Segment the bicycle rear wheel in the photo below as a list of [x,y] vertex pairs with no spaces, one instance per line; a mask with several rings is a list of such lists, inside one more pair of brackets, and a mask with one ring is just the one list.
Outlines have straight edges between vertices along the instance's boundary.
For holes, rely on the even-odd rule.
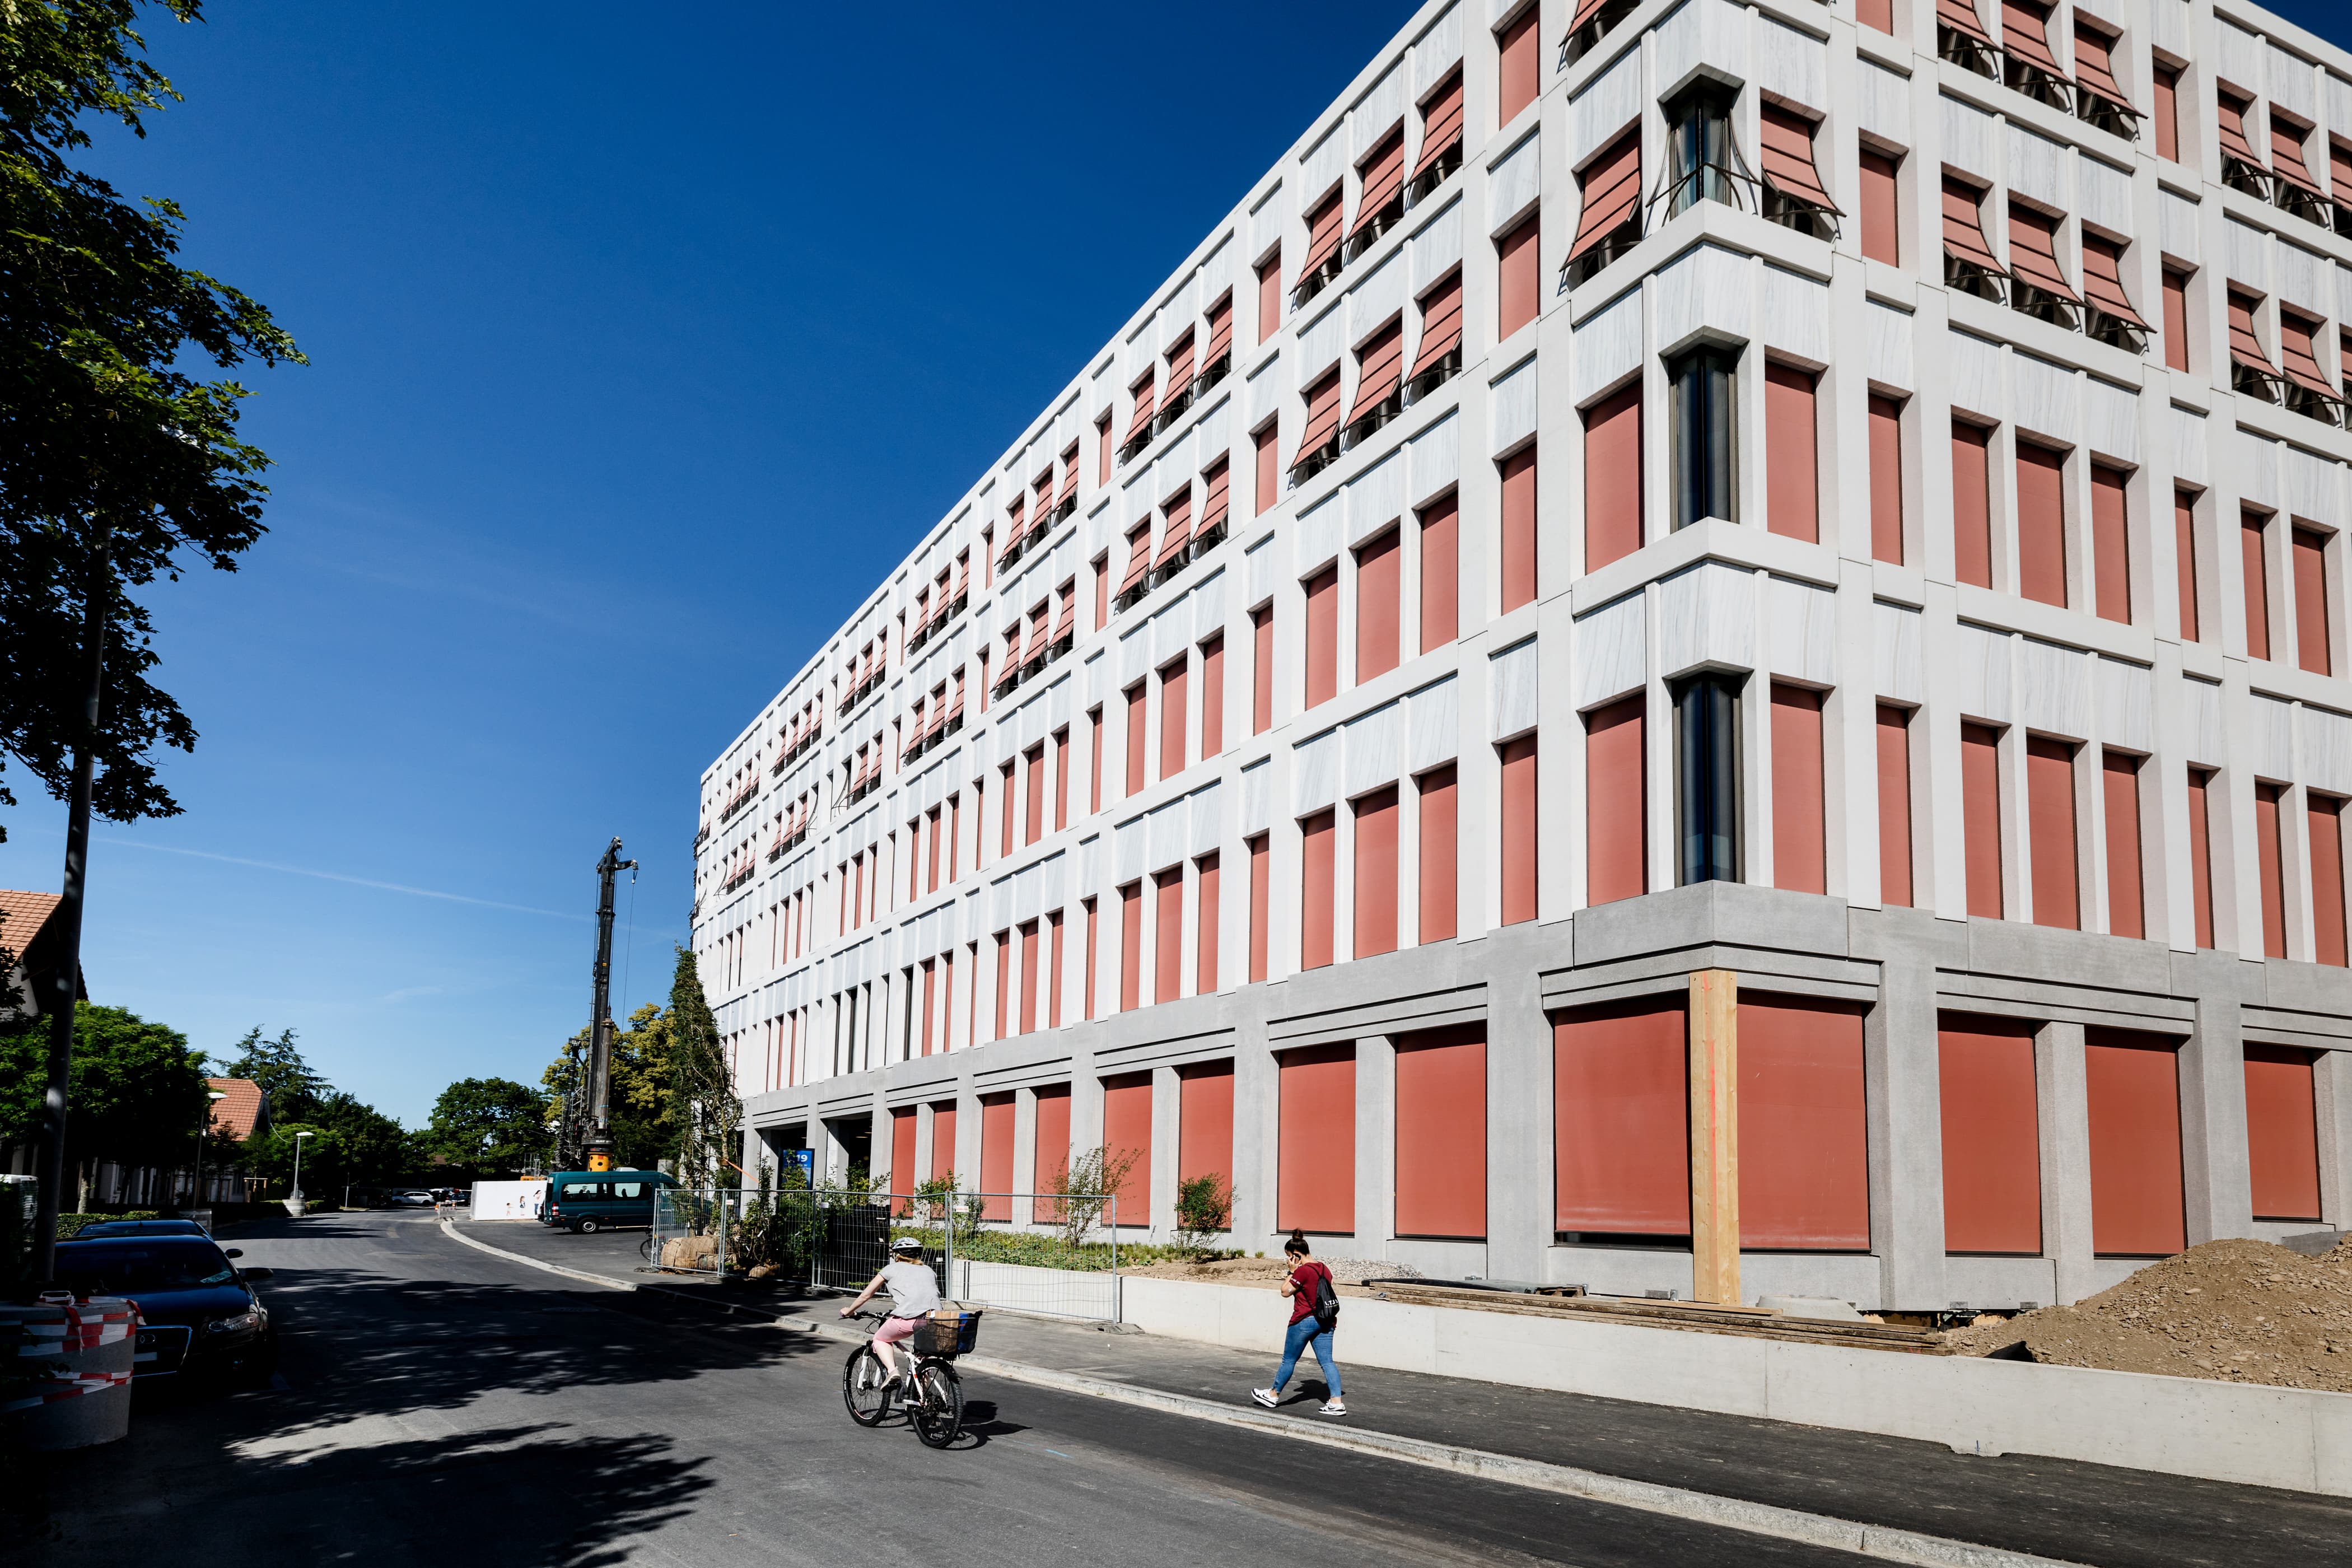
[[845,1363],[843,1377],[844,1402],[852,1419],[864,1427],[877,1426],[889,1413],[893,1384],[870,1345],[861,1345],[852,1352]]
[[920,1440],[929,1447],[943,1449],[953,1443],[961,1431],[963,1401],[958,1374],[948,1363],[932,1361],[922,1365],[916,1375],[919,1401],[910,1408],[909,1417]]

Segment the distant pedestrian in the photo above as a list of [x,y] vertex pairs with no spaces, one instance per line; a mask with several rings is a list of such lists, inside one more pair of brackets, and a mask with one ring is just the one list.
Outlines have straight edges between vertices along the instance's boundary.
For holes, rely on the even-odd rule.
[[1295,1229],[1284,1247],[1291,1271],[1279,1289],[1291,1301],[1291,1312],[1282,1360],[1271,1386],[1251,1391],[1255,1401],[1274,1409],[1303,1352],[1310,1343],[1324,1374],[1328,1397],[1319,1409],[1322,1415],[1346,1416],[1339,1374],[1334,1358],[1332,1339],[1340,1309],[1332,1275],[1325,1265],[1313,1259],[1304,1234]]

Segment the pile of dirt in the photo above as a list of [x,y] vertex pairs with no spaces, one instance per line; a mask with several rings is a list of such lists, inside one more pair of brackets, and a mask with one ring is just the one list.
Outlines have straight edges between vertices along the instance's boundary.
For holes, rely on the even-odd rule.
[[2118,1284],[2074,1305],[2041,1309],[2003,1321],[1979,1321],[1945,1337],[1950,1353],[1985,1357],[2022,1345],[2027,1357],[2040,1363],[2352,1393],[2352,1238],[2316,1259],[2263,1240],[2226,1239],[2209,1242],[2141,1269]]
[[[1282,1257],[1265,1258],[1234,1258],[1197,1262],[1167,1262],[1121,1271],[1133,1276],[1234,1285],[1273,1287],[1289,1276],[1290,1267]],[[1335,1282],[1348,1284],[1372,1279],[1420,1278],[1419,1271],[1411,1266],[1385,1260],[1321,1258],[1332,1273]]]

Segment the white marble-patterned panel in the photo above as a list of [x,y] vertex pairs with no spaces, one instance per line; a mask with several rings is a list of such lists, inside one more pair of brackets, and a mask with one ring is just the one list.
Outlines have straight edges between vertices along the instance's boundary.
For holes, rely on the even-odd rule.
[[1024,922],[1037,918],[1043,911],[1041,898],[1043,876],[1041,864],[1034,864],[1022,868],[1014,877],[1013,921]]
[[2270,263],[2273,241],[2268,234],[2233,218],[2225,221],[2225,255],[2230,279],[2265,294],[2271,288]]
[[2222,692],[2218,683],[2187,676],[2182,682],[2187,721],[2184,742],[2189,748],[2189,761],[2208,765],[2221,765],[2226,759],[2221,716]]
[[1148,622],[1122,635],[1120,642],[1120,689],[1124,689],[1146,675],[1151,667],[1150,626]]
[[1659,584],[1661,647],[1664,668],[1661,673],[1670,679],[1701,666],[1716,665],[1742,669],[1754,668],[1755,573],[1715,563],[1701,563]]
[[2231,22],[2216,18],[2214,38],[2217,48],[2215,68],[2222,78],[2253,96],[2260,97],[2264,89],[2263,67],[2263,41],[2256,35]]
[[1462,418],[1451,410],[1444,418],[1415,437],[1409,445],[1409,494],[1411,504],[1418,506],[1459,481]]
[[1187,858],[1192,841],[1192,824],[1189,800],[1181,797],[1165,803],[1150,813],[1150,847],[1149,870],[1156,871],[1181,862]]
[[1407,456],[1402,449],[1392,450],[1349,482],[1346,488],[1347,543],[1352,548],[1401,517],[1404,502]]
[[1250,375],[1249,384],[1252,428],[1260,426],[1278,411],[1285,388],[1284,360],[1279,357],[1269,361]]
[[1195,856],[1203,855],[1216,849],[1220,842],[1223,816],[1223,792],[1221,783],[1213,781],[1189,795],[1191,827],[1189,852]]
[[2152,710],[2153,673],[2145,666],[2101,657],[2095,660],[2096,729],[2101,742],[2143,752],[2154,750]]
[[1951,382],[1952,407],[1995,419],[2007,418],[2011,411],[2003,391],[2000,348],[1987,340],[1965,332],[1951,331],[1947,338]]
[[1747,80],[1752,74],[1748,57],[1748,14],[1719,0],[1688,0],[1661,22],[1652,38],[1655,65],[1654,84],[1662,95],[1670,92],[1701,64],[1713,66],[1735,79]]
[[1644,685],[1646,671],[1646,598],[1638,590],[1576,618],[1573,625],[1572,662],[1573,706],[1580,711]]
[[1856,116],[1862,130],[1899,148],[1913,145],[1911,128],[1911,84],[1908,78],[1867,59],[1858,62]]
[[1641,49],[1629,50],[1579,94],[1571,103],[1571,143],[1569,153],[1570,168],[1579,167],[1612,142],[1633,122],[1640,110]]
[[1106,701],[1109,689],[1109,659],[1099,650],[1087,658],[1084,671],[1088,703],[1090,707]]
[[1408,270],[1407,259],[1401,252],[1392,252],[1371,272],[1349,290],[1348,341],[1350,345],[1360,345],[1370,335],[1396,320],[1403,308]]
[[1754,286],[1748,259],[1710,244],[1695,248],[1665,268],[1654,279],[1659,347],[1670,352],[1701,329],[1712,329],[1736,340],[1748,341],[1753,334],[1750,322]]
[[1227,574],[1221,570],[1205,578],[1193,589],[1192,595],[1194,610],[1193,637],[1198,642],[1222,630],[1225,622]]
[[1402,120],[1405,106],[1405,69],[1402,58],[1373,85],[1349,111],[1349,120],[1351,160],[1360,163]]
[[2344,520],[2342,501],[2343,468],[2336,463],[2298,447],[2282,445],[2278,447],[2280,478],[2279,502],[2294,517],[2332,526],[2340,525]]
[[2300,704],[2299,717],[2303,782],[2307,786],[2338,794],[2352,793],[2352,717],[2327,710]]
[[2191,52],[2190,29],[2191,25],[2190,0],[2149,0],[2148,9],[2152,43],[2179,58],[2188,58]]
[[1145,862],[1148,845],[1148,818],[1139,816],[1117,826],[1114,832],[1114,876],[1116,883],[1122,886],[1139,879],[1147,868]]
[[2135,227],[2131,173],[2095,158],[2082,155],[2075,163],[2078,215],[2084,222],[2103,229],[2118,237],[2129,238]]
[[1320,141],[1302,158],[1301,199],[1303,203],[1318,202],[1339,181],[1347,164],[1347,145],[1343,124],[1335,123]]
[[1532,132],[1517,144],[1500,163],[1491,166],[1486,217],[1490,231],[1498,231],[1537,201],[1540,186],[1540,132]]
[[2008,124],[2007,188],[2057,211],[2065,211],[2073,205],[2066,196],[2064,172],[2066,151],[2059,144],[2011,121]]
[[1245,837],[1266,831],[1271,826],[1270,782],[1272,772],[1269,760],[1262,759],[1242,770],[1240,776],[1242,790],[1242,814],[1241,831]]
[[2178,405],[2167,405],[2166,427],[2175,472],[2178,477],[2191,483],[2202,485],[2208,482],[2206,454],[2206,419],[2203,415]]
[[2081,377],[2077,373],[2020,352],[2009,355],[2015,424],[2021,428],[2071,446],[2080,439],[2079,410]]
[[1201,281],[1199,273],[1195,271],[1164,307],[1160,314],[1161,326],[1160,338],[1162,353],[1185,333],[1195,329],[1200,313]]
[[1352,799],[1370,790],[1394,781],[1399,775],[1403,737],[1404,711],[1402,701],[1393,700],[1348,721],[1343,727],[1344,798]]
[[1410,240],[1412,289],[1417,295],[1461,263],[1463,253],[1463,205],[1458,196],[1422,226]]
[[1771,647],[1769,652],[1769,671],[1825,687],[1836,683],[1836,595],[1830,590],[1790,578],[1773,577],[1769,580]]
[[1192,607],[1188,601],[1188,595],[1180,595],[1161,607],[1153,616],[1153,661],[1156,668],[1181,655],[1191,644],[1193,625]]
[[1623,294],[1602,310],[1587,318],[1575,331],[1571,361],[1572,397],[1580,405],[1604,388],[1609,387],[1640,367],[1643,350],[1643,293],[1637,288]]
[[2134,467],[2139,461],[2137,450],[2138,413],[2137,394],[2095,377],[2084,377],[2081,382],[2085,440],[2094,452]]
[[1870,378],[1880,384],[1906,391],[1914,389],[1913,350],[1914,316],[1907,311],[1874,301],[1865,302],[1865,334]]
[[1334,490],[1297,517],[1296,571],[1302,578],[1335,558],[1340,547],[1344,510],[1340,492]]
[[2316,69],[2311,63],[2273,46],[2270,48],[2263,92],[2269,100],[2308,123],[2316,119]]
[[1830,357],[1829,328],[1830,295],[1828,285],[1769,264],[1764,269],[1763,339],[1767,344],[1819,364],[1825,364]]
[[2241,495],[2246,500],[2269,509],[2280,505],[2276,455],[2277,444],[2239,426],[2224,437],[2234,446],[2236,455],[2236,478]]
[[1269,535],[1250,547],[1244,556],[1247,571],[1249,606],[1263,604],[1275,589],[1275,553],[1273,537]]
[[1491,740],[1500,742],[1535,728],[1538,714],[1538,685],[1539,646],[1532,637],[1490,658],[1490,711],[1492,718]]
[[1229,396],[1218,400],[1215,405],[1201,420],[1196,429],[1198,439],[1197,464],[1204,471],[1231,451],[1230,421],[1234,402]]
[[2105,23],[2114,29],[2120,30],[2126,26],[2120,0],[2077,0],[2076,8],[2078,12]]
[[1407,767],[1416,774],[1456,757],[1459,747],[1459,680],[1451,674],[1407,696]]
[[2194,266],[2200,262],[2200,205],[2160,188],[2158,194],[2158,229],[2159,248],[2164,254]]
[[1923,702],[1926,697],[1921,652],[1922,612],[1913,607],[1877,600],[1874,605],[1874,677],[1876,694],[1900,701]]
[[2315,315],[2326,316],[2334,301],[2334,268],[2330,260],[2291,242],[2281,239],[2273,251],[2275,282],[2280,298]]
[[1339,781],[1340,732],[1335,728],[1295,745],[1293,757],[1294,816],[1303,816],[1333,803]]
[[1155,466],[1158,487],[1153,493],[1157,498],[1164,500],[1190,482],[1196,471],[1197,426],[1183,433],[1165,452]]
[[2339,322],[2352,322],[2352,266],[2338,262],[2336,268],[2336,308],[2333,314]]
[[1756,83],[1762,90],[1819,111],[1829,108],[1826,83],[1826,49],[1821,39],[1765,16],[1759,16],[1754,34]]
[[1309,384],[1338,362],[1348,342],[1346,300],[1337,299],[1322,315],[1302,328],[1297,336],[1298,362],[1302,387]]
[[2015,639],[2009,634],[1963,621],[1958,625],[1956,642],[1958,696],[1962,716],[2001,723],[2009,721],[2012,711],[2010,678],[2011,645]]
[[1490,452],[1499,455],[1536,433],[1538,398],[1537,363],[1531,356],[1494,384],[1490,389],[1489,414]]
[[1994,134],[1998,124],[1993,118],[1971,105],[1946,96],[1940,100],[1945,163],[1990,183],[1995,178]]
[[2323,79],[2323,100],[2326,109],[2326,122],[2331,130],[2338,133],[2352,130],[2352,81],[2331,71],[2325,73]]
[[1412,49],[1412,93],[1415,102],[1424,97],[1461,63],[1464,54],[1463,8],[1459,3],[1452,5],[1414,43]]
[[2259,692],[2250,694],[2250,736],[2252,769],[2262,777],[2280,783],[2296,783],[2294,757],[2294,705],[2289,701]]

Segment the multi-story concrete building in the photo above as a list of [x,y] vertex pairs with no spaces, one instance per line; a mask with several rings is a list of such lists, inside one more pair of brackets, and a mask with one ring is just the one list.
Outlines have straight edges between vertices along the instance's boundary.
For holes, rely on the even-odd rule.
[[1901,1310],[2072,1300],[2198,1240],[2343,1225],[2352,1202],[2352,1010],[2340,806],[2352,791],[2346,575],[2352,456],[2339,382],[2352,346],[2352,56],[2252,7],[2207,0],[1433,0],[1202,240],[708,771],[694,936],[761,1148],[1002,1193],[1034,1191],[1076,1149],[1136,1150],[1120,1220],[1166,1230],[1181,1178],[1229,1180],[1239,1247],[1303,1226],[1327,1253],[1391,1257],[1429,1271],[1736,1298],[1793,1290]]

